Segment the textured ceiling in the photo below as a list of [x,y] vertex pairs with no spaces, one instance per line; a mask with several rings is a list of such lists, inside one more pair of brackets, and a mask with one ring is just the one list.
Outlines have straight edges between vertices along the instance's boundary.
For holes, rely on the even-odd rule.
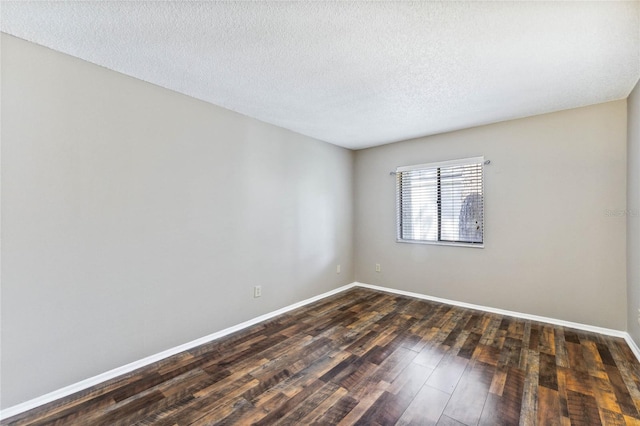
[[294,131],[349,148],[361,148],[483,124],[625,98],[640,76],[639,2],[253,2],[167,2],[119,1],[1,2],[0,23],[1,31]]

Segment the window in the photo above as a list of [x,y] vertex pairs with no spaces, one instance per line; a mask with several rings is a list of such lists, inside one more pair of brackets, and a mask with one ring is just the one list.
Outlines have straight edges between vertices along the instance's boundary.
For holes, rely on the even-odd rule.
[[484,214],[483,175],[484,157],[466,159],[402,167],[396,169],[397,189],[397,242],[453,244],[483,246]]

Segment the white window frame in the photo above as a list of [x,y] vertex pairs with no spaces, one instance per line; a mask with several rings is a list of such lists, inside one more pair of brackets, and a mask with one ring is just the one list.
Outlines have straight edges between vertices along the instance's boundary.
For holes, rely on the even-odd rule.
[[[485,180],[484,171],[485,160],[483,156],[467,158],[414,165],[398,167],[395,174],[396,176],[396,242],[400,243],[421,244],[483,248],[485,244],[485,232],[484,203],[485,197],[484,184]],[[424,240],[402,239],[402,233],[401,188],[400,181],[402,172],[418,170],[432,170],[445,167],[460,165],[467,165],[470,164],[481,164],[482,181],[481,185],[483,205],[482,206],[482,242],[460,242],[436,240]],[[439,216],[438,220],[442,220]]]

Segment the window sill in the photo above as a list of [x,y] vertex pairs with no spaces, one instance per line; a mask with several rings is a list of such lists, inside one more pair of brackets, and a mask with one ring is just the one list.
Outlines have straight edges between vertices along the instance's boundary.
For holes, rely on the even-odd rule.
[[484,243],[480,244],[475,243],[466,243],[433,241],[415,240],[410,240],[396,239],[396,243],[420,244],[428,245],[451,246],[455,246],[473,248],[480,248],[480,249],[484,248]]

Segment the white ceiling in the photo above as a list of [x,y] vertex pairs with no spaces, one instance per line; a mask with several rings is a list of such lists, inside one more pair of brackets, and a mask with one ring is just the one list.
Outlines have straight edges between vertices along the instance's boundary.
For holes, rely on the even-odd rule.
[[89,1],[43,2],[1,2],[0,27],[2,31],[152,83],[201,99],[270,123],[344,147],[358,149],[446,131],[625,98],[640,76],[640,3],[636,2],[340,2],[195,2]]

